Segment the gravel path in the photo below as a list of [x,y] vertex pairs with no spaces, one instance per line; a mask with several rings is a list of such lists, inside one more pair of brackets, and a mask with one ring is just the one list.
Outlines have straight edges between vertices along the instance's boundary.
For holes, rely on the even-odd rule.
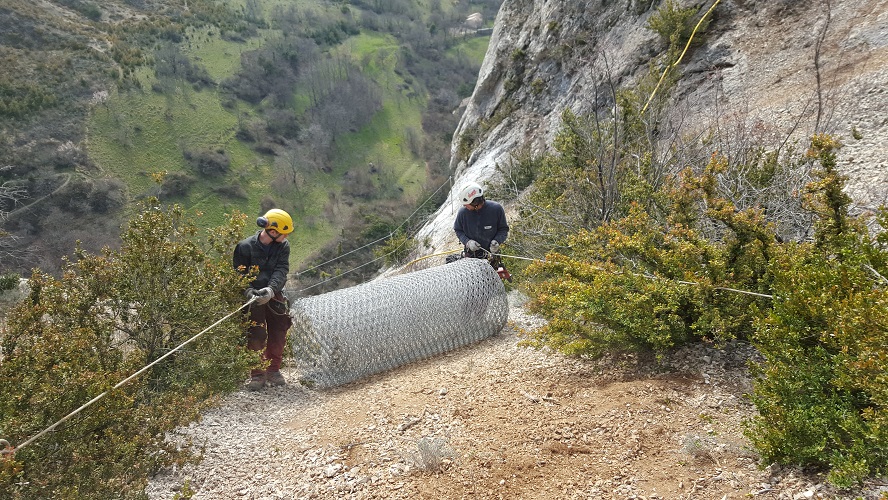
[[[854,492],[838,492],[823,484],[821,477],[775,467],[761,467],[742,434],[743,421],[755,412],[745,395],[751,387],[744,366],[755,350],[742,342],[720,349],[698,344],[679,351],[660,365],[628,357],[588,363],[518,346],[520,329],[529,330],[541,323],[513,301],[509,324],[500,335],[470,346],[330,391],[314,391],[295,384],[254,393],[243,391],[226,396],[221,407],[207,412],[202,421],[180,430],[177,437],[206,446],[201,464],[164,473],[152,479],[146,493],[152,499],[168,499],[180,495],[197,499],[389,498],[688,498],[753,498],[764,499],[853,498],[876,499],[888,492],[887,484],[874,482]],[[298,374],[284,369],[291,381]]]

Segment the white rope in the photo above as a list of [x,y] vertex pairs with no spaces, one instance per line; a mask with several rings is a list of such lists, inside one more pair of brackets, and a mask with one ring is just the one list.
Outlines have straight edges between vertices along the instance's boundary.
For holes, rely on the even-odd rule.
[[[733,288],[714,286],[713,289],[767,298],[774,299],[774,295],[765,294],[743,290]],[[633,273],[628,273],[637,276],[643,277],[648,279],[672,281],[679,284],[703,286],[700,283],[696,282],[677,280],[671,280],[667,278],[661,278],[653,275]],[[531,258],[511,255],[501,254],[496,254],[502,257],[507,258],[517,259],[540,262],[545,262],[545,259]],[[610,272],[604,269],[596,267],[592,267],[599,272]],[[611,273],[615,275],[620,273]]]
[[7,443],[6,449],[0,450],[0,455],[11,455],[16,451],[30,444],[54,429],[80,412],[103,398],[113,390],[117,389],[146,371],[186,345],[192,342],[207,332],[254,302],[258,298],[254,296],[244,304],[238,308],[200,332],[133,374],[119,382],[111,389],[100,394],[40,432],[17,446],[12,448],[9,447],[7,442],[0,440],[0,444]]

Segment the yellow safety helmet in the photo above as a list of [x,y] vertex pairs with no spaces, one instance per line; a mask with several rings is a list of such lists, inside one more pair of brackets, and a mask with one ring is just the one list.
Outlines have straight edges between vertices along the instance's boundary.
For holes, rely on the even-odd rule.
[[288,213],[280,209],[270,209],[265,215],[258,218],[257,221],[257,226],[267,229],[273,229],[282,234],[290,234],[294,229],[292,218]]

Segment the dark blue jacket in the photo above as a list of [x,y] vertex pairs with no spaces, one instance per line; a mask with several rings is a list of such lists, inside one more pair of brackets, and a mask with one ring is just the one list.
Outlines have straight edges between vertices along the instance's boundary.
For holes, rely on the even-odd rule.
[[492,239],[502,244],[506,239],[509,229],[503,208],[499,203],[486,200],[480,210],[472,211],[462,207],[457,214],[454,225],[454,230],[460,242],[464,245],[470,240],[475,240],[485,249],[489,251]]
[[289,269],[289,261],[290,247],[287,239],[280,243],[273,242],[269,245],[263,245],[259,240],[260,231],[255,234],[239,242],[234,249],[233,262],[235,270],[243,266],[242,272],[247,273],[252,266],[258,266],[259,272],[256,278],[251,282],[250,287],[259,289],[269,286],[276,291],[281,291],[286,283]]

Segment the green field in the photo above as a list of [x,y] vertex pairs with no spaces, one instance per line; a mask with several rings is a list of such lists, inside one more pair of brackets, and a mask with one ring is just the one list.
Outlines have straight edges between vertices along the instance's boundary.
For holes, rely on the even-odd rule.
[[[172,95],[162,95],[150,90],[155,81],[152,70],[143,70],[137,75],[144,90],[113,95],[106,103],[96,108],[90,120],[88,145],[90,155],[103,170],[124,180],[134,198],[157,193],[158,186],[150,174],[157,172],[187,172],[198,179],[186,197],[172,200],[201,215],[205,225],[215,225],[223,222],[225,213],[238,210],[251,216],[257,213],[260,199],[264,197],[275,178],[274,159],[258,154],[237,139],[237,112],[223,108],[221,97],[216,90],[195,90],[183,81]],[[315,173],[307,176],[299,189],[293,188],[282,195],[303,209],[293,214],[299,229],[290,239],[293,246],[292,263],[294,267],[340,234],[338,228],[344,221],[324,222],[325,208],[331,195],[341,192],[341,176],[354,168],[364,168],[371,163],[380,166],[385,175],[374,184],[387,196],[402,196],[411,202],[420,194],[425,178],[425,168],[406,144],[406,135],[410,130],[421,134],[421,113],[426,100],[424,96],[406,96],[401,89],[404,80],[395,73],[399,45],[391,36],[363,34],[349,40],[337,49],[338,53],[349,57],[377,83],[382,93],[383,106],[369,124],[356,132],[338,138],[331,174]],[[210,30],[191,32],[185,50],[194,60],[203,64],[216,81],[229,77],[239,69],[240,52],[257,48],[265,41],[280,34],[269,30],[244,45],[224,40]],[[183,157],[183,150],[224,150],[231,160],[231,169],[224,177],[205,178],[194,172]],[[239,184],[248,194],[246,199],[230,199],[215,193],[213,188]],[[307,103],[308,99],[294,87],[294,103]],[[241,103],[239,111],[250,113],[249,107]]]
[[470,60],[480,65],[483,60],[489,44],[490,38],[488,35],[483,37],[474,37],[466,39],[465,41],[448,50],[448,54],[453,56],[462,55],[466,57]]

